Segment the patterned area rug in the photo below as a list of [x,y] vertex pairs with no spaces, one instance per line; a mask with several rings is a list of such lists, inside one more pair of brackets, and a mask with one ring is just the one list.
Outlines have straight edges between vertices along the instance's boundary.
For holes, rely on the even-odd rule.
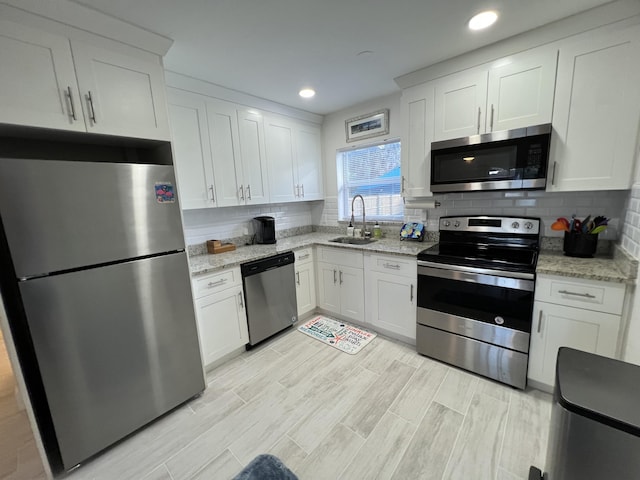
[[333,347],[350,354],[356,354],[376,337],[375,333],[335,320],[322,316],[317,316],[298,328],[299,331]]

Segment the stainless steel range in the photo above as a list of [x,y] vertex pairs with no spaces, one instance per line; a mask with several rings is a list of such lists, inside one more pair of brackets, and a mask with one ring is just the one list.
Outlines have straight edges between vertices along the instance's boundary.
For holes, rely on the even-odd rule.
[[539,247],[540,220],[535,218],[523,218],[488,216],[472,216],[456,217],[450,216],[440,218],[440,243],[418,254],[417,352],[519,388],[525,388],[534,293],[535,271]]

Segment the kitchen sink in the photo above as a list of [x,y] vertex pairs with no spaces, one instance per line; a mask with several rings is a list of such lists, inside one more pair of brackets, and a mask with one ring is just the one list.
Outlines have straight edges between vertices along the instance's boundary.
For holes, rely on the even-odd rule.
[[376,241],[376,239],[368,238],[355,237],[343,236],[345,237],[340,237],[329,240],[330,242],[346,244],[362,245],[366,245],[372,243]]

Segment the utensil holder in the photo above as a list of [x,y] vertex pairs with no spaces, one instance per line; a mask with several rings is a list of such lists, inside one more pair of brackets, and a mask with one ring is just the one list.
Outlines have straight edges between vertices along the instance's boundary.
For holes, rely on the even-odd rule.
[[564,237],[563,249],[566,256],[576,257],[591,258],[596,251],[598,238],[598,234],[579,233],[571,232],[565,232]]

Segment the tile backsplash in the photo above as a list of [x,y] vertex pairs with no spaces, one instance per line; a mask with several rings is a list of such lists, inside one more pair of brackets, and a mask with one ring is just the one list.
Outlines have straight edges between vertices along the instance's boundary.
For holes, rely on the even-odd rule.
[[621,242],[622,247],[635,258],[640,258],[640,183],[636,183],[633,187],[627,202],[626,214],[622,225]]
[[[562,237],[564,233],[551,230],[550,226],[560,216],[569,218],[575,213],[578,218],[601,215],[611,218],[610,227],[599,236],[605,240],[616,240],[620,235],[619,230],[629,191],[571,192],[554,193],[542,191],[506,191],[502,192],[480,192],[437,194],[432,198],[440,202],[440,206],[433,209],[405,209],[405,221],[417,221],[426,222],[428,231],[438,231],[439,217],[450,215],[475,215],[479,214],[541,217],[543,228],[542,235],[548,237]],[[337,223],[338,215],[337,201],[335,197],[326,200],[327,206],[321,216],[321,225],[329,225]]]

